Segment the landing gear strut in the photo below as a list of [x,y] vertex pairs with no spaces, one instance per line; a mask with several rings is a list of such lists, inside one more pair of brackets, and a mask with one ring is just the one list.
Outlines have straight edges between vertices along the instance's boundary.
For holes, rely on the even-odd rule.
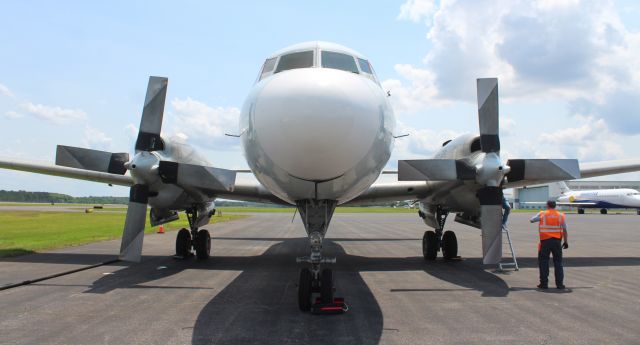
[[435,222],[436,226],[435,231],[431,230],[425,231],[422,243],[423,256],[425,260],[432,261],[436,259],[438,250],[442,250],[443,257],[448,260],[456,258],[458,250],[457,237],[453,231],[444,231],[444,226],[449,212],[438,205],[435,210]]
[[335,258],[330,258],[322,256],[322,243],[337,203],[333,200],[302,200],[297,202],[297,207],[309,238],[311,252],[309,256],[300,257],[295,260],[299,263],[306,263],[310,264],[310,268],[303,268],[300,272],[298,288],[298,302],[300,310],[305,311],[309,311],[314,301],[314,294],[319,294],[320,299],[323,304],[332,303],[334,299],[333,295],[334,287],[332,270],[327,268],[321,270],[321,264],[329,264],[337,262]]
[[200,225],[208,223],[209,218],[215,213],[215,209],[204,215],[202,214],[203,210],[193,206],[185,211],[189,224],[189,230],[184,228],[179,231],[176,240],[176,257],[187,258],[193,255],[192,247],[198,260],[207,260],[210,256],[211,244],[211,240],[209,231],[205,229],[199,229]]

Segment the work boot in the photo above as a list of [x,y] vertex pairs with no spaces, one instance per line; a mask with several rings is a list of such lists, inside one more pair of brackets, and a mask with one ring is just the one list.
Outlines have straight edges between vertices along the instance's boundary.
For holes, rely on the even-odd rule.
[[562,290],[566,289],[565,285],[561,284],[556,286],[558,288],[556,289]]
[[537,288],[542,289],[548,289],[548,284],[545,284],[541,283],[537,285]]

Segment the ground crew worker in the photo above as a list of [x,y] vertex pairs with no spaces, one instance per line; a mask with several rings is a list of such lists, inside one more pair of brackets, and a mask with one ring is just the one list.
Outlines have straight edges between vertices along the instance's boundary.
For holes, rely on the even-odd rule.
[[[555,201],[551,200],[547,202],[547,210],[540,212],[529,221],[532,223],[539,222],[539,234],[540,238],[538,262],[539,262],[540,283],[537,287],[543,289],[548,289],[549,261],[550,252],[553,256],[555,280],[557,289],[565,289],[563,282],[564,277],[562,259],[562,249],[568,249],[568,242],[565,218],[565,214],[555,210],[556,205]],[[564,244],[560,244],[564,238]]]
[[509,213],[510,215],[511,208],[506,198],[503,195],[502,204],[503,213],[502,222],[502,227],[505,228],[508,219]]

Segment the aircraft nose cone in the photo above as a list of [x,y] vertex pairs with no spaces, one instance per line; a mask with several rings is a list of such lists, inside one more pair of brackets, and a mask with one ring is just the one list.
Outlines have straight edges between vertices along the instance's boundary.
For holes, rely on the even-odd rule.
[[381,126],[382,116],[380,93],[372,82],[363,77],[342,71],[316,68],[286,71],[274,76],[262,90],[255,103],[254,123],[256,135],[265,153],[274,163],[292,176],[307,180],[321,181],[336,178],[355,166],[370,150]]

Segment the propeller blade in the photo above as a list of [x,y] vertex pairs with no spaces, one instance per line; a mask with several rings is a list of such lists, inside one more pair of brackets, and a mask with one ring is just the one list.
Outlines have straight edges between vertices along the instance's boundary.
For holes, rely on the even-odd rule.
[[148,186],[137,184],[130,188],[130,197],[126,217],[119,258],[124,261],[136,262],[140,262],[141,258],[142,248],[144,236],[144,232],[147,210],[147,205],[149,194]]
[[479,78],[477,81],[477,96],[480,136],[481,148],[484,153],[492,152],[500,152],[499,129],[498,87],[498,82],[497,78]]
[[236,175],[236,171],[217,168],[191,164],[173,162],[171,161],[160,161],[158,168],[162,182],[176,184],[182,187],[202,188],[203,189],[218,191],[232,191],[235,184]]
[[161,131],[168,83],[168,79],[163,77],[155,77],[151,76],[149,81],[139,131],[135,147],[136,151],[152,151],[161,150],[165,147],[160,135]]
[[103,172],[114,174],[124,175],[127,170],[124,165],[129,159],[129,153],[114,153],[103,151],[68,146],[58,145],[56,152],[56,165],[94,171]]
[[471,180],[475,179],[476,172],[474,167],[469,166],[461,160],[443,159],[425,159],[421,160],[398,160],[398,181],[425,181],[430,180],[435,181],[439,180],[443,181],[456,180]]
[[576,179],[581,177],[578,160],[574,159],[510,159],[506,164],[512,169],[506,176],[509,183],[525,180],[541,180],[560,181]]
[[503,192],[501,187],[485,187],[478,190],[478,198],[480,202],[480,219],[482,235],[483,264],[496,264],[500,262],[502,258],[502,204]]

